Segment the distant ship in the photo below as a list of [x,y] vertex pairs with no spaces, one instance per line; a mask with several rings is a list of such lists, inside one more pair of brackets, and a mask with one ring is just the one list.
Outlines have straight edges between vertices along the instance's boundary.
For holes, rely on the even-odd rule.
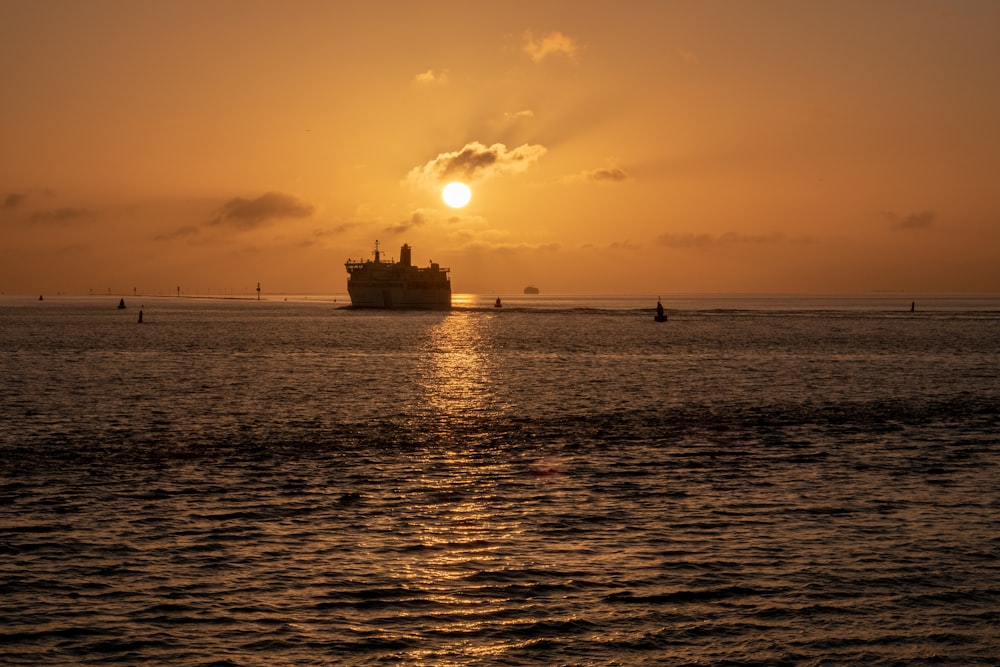
[[451,307],[451,287],[448,270],[432,262],[429,267],[421,268],[411,265],[411,247],[407,244],[402,245],[399,262],[382,260],[378,241],[375,241],[374,260],[356,261],[350,259],[344,264],[349,276],[347,286],[352,306],[364,308],[380,308],[447,309]]
[[523,291],[524,294],[539,294],[539,289],[534,286],[530,285],[526,287],[525,287]]

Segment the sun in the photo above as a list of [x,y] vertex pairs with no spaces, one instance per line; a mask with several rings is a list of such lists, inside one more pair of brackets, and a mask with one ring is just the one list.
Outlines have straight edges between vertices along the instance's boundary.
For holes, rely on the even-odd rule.
[[454,208],[461,208],[468,204],[471,198],[471,190],[467,185],[461,182],[456,181],[447,184],[442,191],[442,198],[447,205]]

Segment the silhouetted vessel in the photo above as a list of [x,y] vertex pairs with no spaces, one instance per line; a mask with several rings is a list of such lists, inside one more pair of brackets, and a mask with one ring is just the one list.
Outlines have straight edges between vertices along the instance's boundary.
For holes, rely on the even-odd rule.
[[532,285],[528,286],[523,289],[524,294],[539,294],[539,289]]
[[653,319],[657,322],[664,322],[668,319],[661,302],[659,298],[656,307],[656,314]]
[[119,303],[117,307],[119,308],[117,309],[125,309],[126,307],[126,305],[123,298],[121,298]]
[[411,265],[411,247],[407,244],[402,245],[399,262],[382,260],[378,241],[375,241],[374,260],[357,261],[349,260],[344,264],[349,276],[347,288],[353,306],[363,308],[383,308],[446,309],[451,307],[451,286],[447,268],[442,268],[436,263],[431,262],[429,267],[420,268]]

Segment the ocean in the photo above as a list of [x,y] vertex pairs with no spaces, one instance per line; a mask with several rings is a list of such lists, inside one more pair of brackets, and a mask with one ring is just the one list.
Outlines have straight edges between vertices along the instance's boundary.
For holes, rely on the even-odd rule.
[[346,297],[293,296],[252,299],[125,296],[127,309],[117,310],[118,296],[0,296],[0,665],[50,665],[996,665],[1000,649],[1000,295],[663,295],[669,321],[652,321],[656,296],[503,296],[504,307],[492,308],[495,295],[457,295],[449,312],[383,312],[345,309]]

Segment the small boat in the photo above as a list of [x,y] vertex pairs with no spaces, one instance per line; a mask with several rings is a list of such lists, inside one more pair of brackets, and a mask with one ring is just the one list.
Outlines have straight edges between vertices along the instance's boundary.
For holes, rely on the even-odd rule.
[[656,314],[654,317],[654,321],[659,322],[664,322],[668,319],[661,302],[659,297],[656,308]]
[[123,298],[121,298],[119,303],[118,305],[118,309],[125,309],[126,307],[125,303]]
[[494,305],[495,308],[501,308],[502,306],[501,298],[497,296],[497,298]]

